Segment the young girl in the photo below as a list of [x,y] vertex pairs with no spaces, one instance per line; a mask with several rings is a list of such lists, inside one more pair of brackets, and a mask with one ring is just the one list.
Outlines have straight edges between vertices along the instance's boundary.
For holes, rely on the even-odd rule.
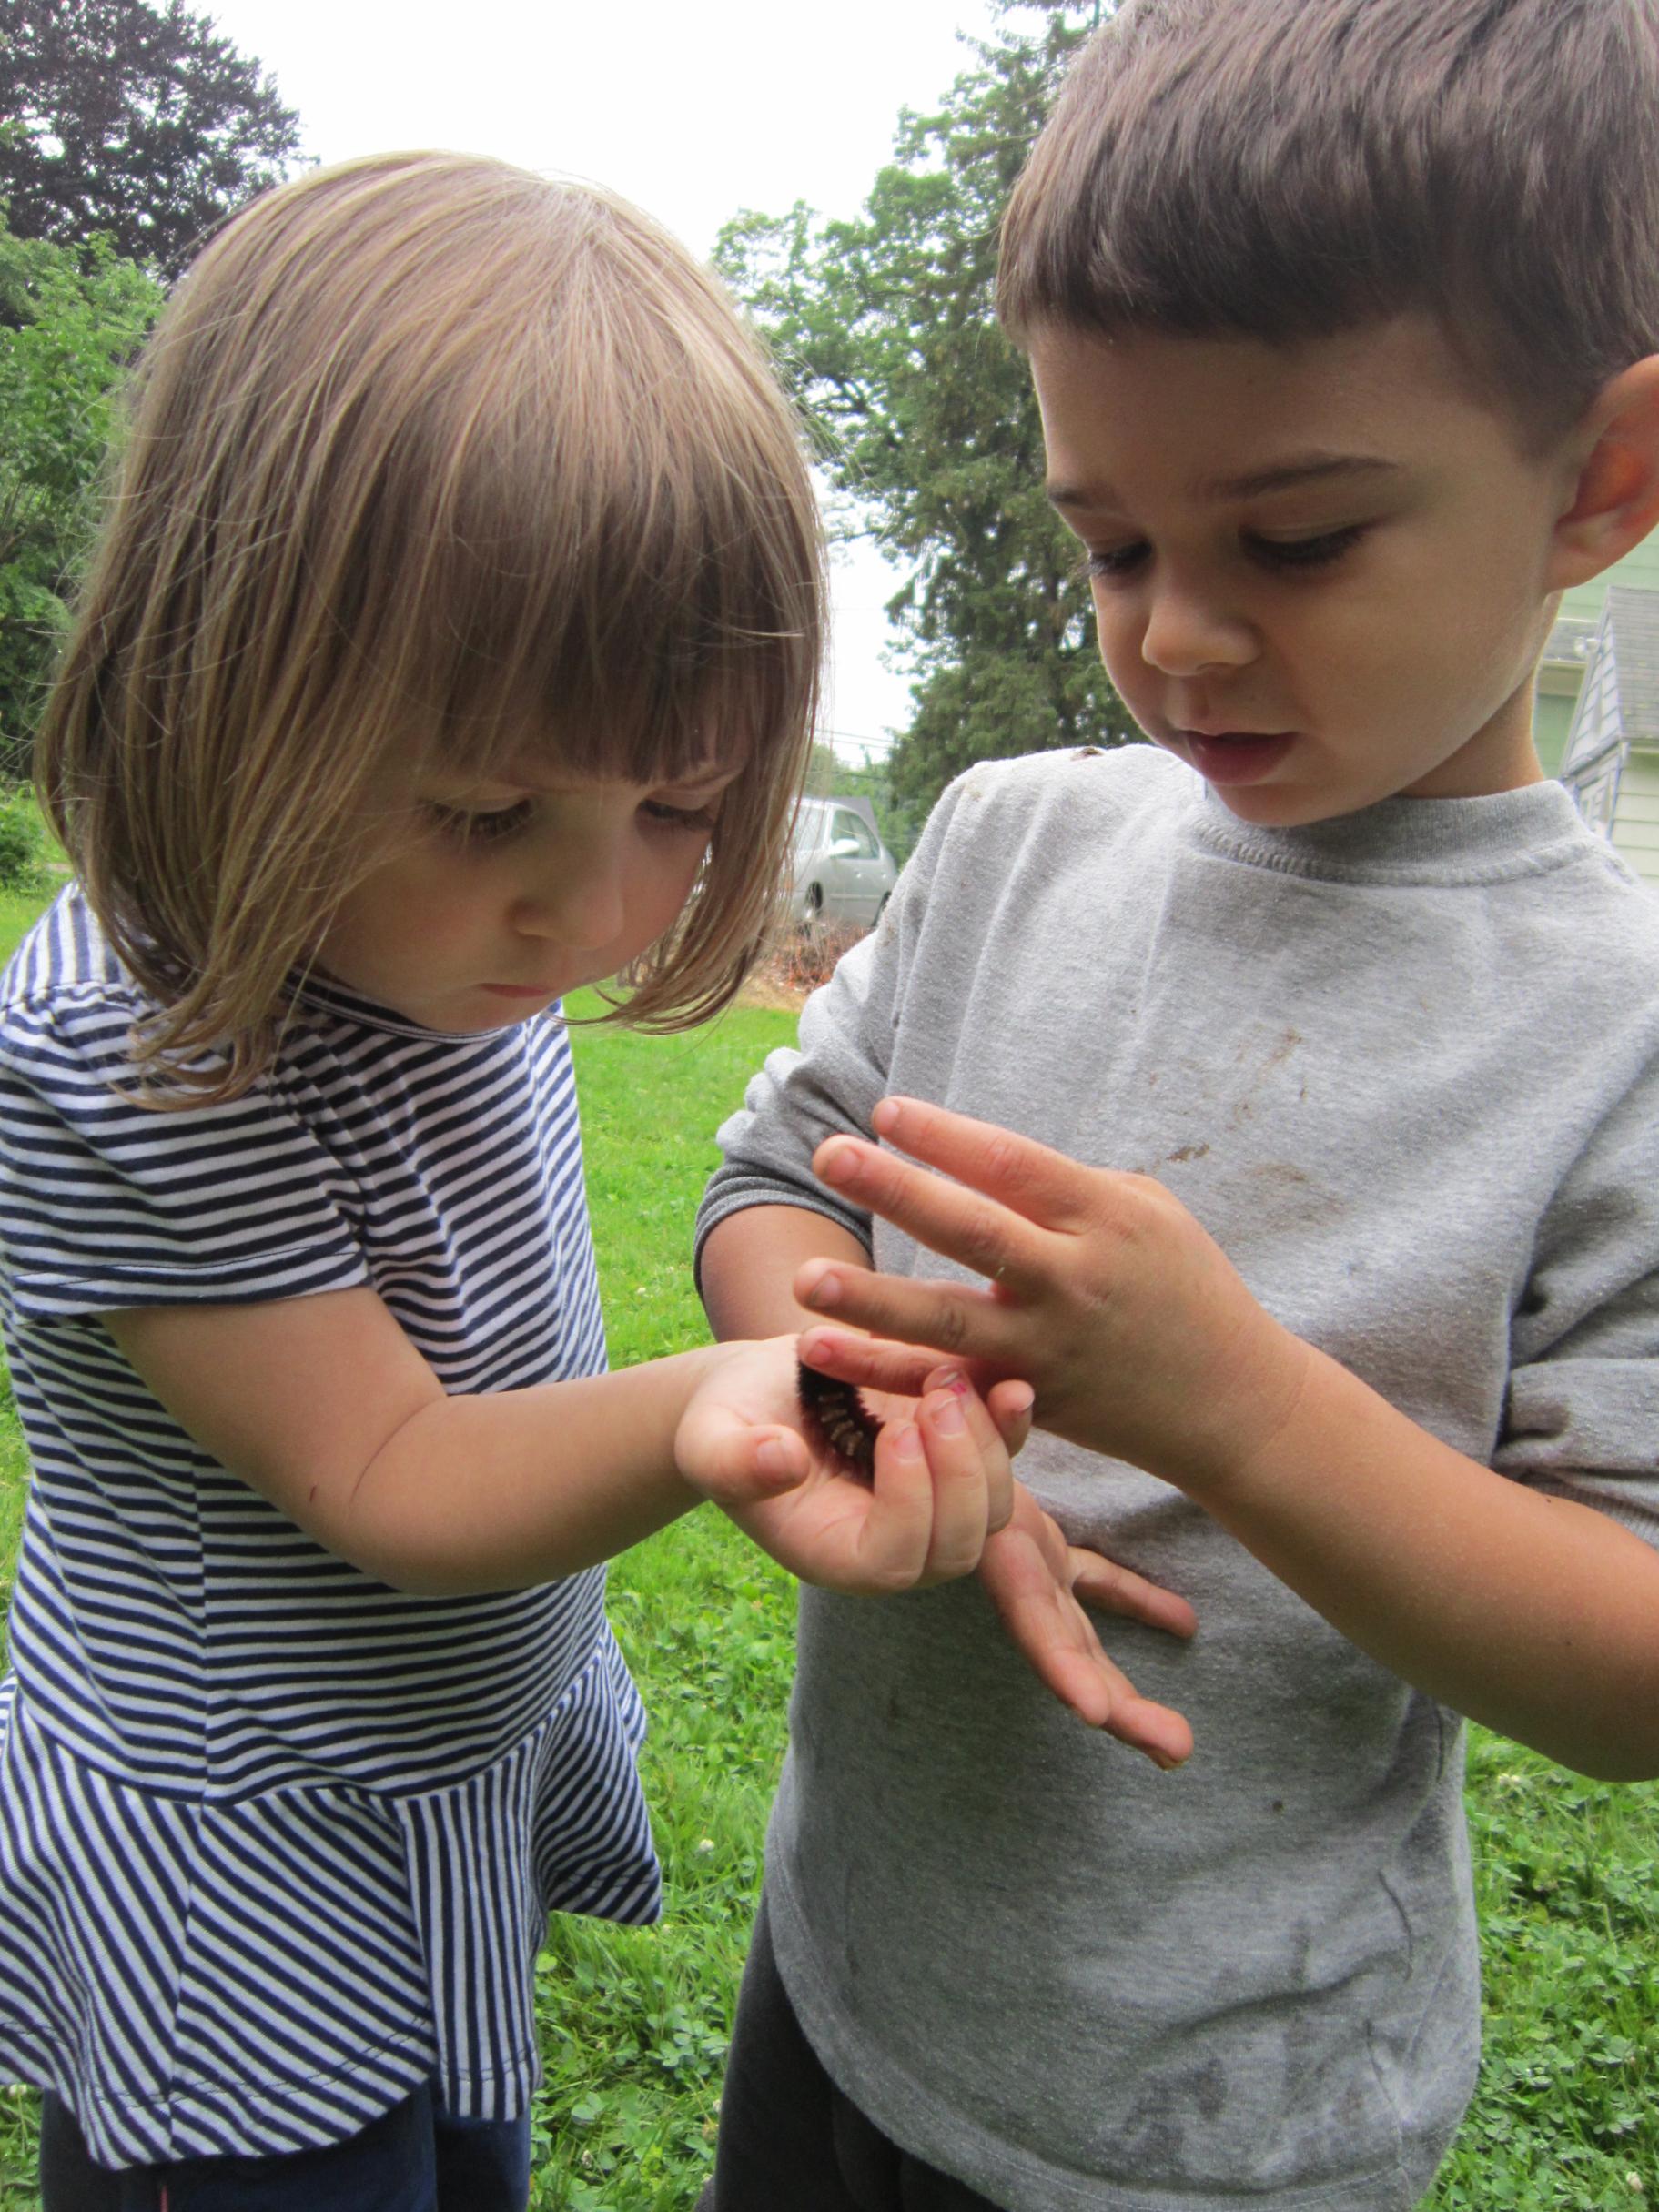
[[605,1376],[566,1035],[546,1015],[572,986],[629,971],[631,1022],[685,1026],[729,999],[758,943],[809,738],[820,629],[819,549],[810,486],[787,412],[723,298],[661,230],[602,194],[461,157],[412,154],[319,172],[257,204],[212,244],[173,300],[147,354],[117,497],[41,739],[42,791],[78,878],[24,945],[0,990],[0,1233],[6,1351],[35,1467],[0,1712],[0,2067],[48,2086],[41,2164],[47,2212],[290,2205],[490,2212],[525,2202],[535,2054],[530,1966],[550,1909],[648,1920],[659,1883],[633,1763],[643,1718],[602,1610],[604,1559],[711,1495],[794,1570],[848,1590],[890,1591],[968,1571],[1010,1504],[1007,1452],[984,1404],[946,1382],[883,1432],[873,1490],[842,1480],[794,1412],[793,1342],[700,1350]]

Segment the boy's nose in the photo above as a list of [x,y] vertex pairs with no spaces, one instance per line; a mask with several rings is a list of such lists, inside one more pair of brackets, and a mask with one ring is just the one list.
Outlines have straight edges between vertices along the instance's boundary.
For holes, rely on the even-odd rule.
[[1191,676],[1214,668],[1238,668],[1255,659],[1258,648],[1255,633],[1247,622],[1191,592],[1165,588],[1153,600],[1141,638],[1141,657],[1148,666],[1172,676]]

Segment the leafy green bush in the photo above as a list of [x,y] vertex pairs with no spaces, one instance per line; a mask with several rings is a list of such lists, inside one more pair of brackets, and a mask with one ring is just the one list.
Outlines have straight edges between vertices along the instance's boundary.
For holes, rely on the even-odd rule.
[[32,792],[25,785],[0,786],[0,888],[37,892],[49,884],[49,843]]
[[16,771],[26,748],[42,689],[66,621],[65,601],[92,531],[98,481],[116,421],[116,395],[120,380],[161,303],[161,288],[145,271],[116,258],[101,240],[78,250],[11,237],[0,208],[0,770]]

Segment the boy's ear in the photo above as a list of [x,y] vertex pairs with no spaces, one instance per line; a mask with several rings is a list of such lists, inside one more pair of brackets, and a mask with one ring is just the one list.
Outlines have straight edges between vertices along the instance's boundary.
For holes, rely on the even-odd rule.
[[1557,520],[1550,568],[1550,590],[1558,591],[1589,581],[1633,549],[1659,524],[1659,354],[1640,360],[1603,386],[1572,440],[1581,458],[1571,503]]

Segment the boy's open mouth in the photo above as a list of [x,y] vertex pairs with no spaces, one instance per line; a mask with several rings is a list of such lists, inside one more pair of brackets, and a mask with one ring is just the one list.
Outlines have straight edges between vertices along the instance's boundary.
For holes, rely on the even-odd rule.
[[1239,784],[1252,782],[1269,773],[1285,755],[1294,740],[1294,732],[1264,733],[1245,732],[1203,732],[1183,730],[1173,732],[1176,742],[1207,782],[1220,784]]

